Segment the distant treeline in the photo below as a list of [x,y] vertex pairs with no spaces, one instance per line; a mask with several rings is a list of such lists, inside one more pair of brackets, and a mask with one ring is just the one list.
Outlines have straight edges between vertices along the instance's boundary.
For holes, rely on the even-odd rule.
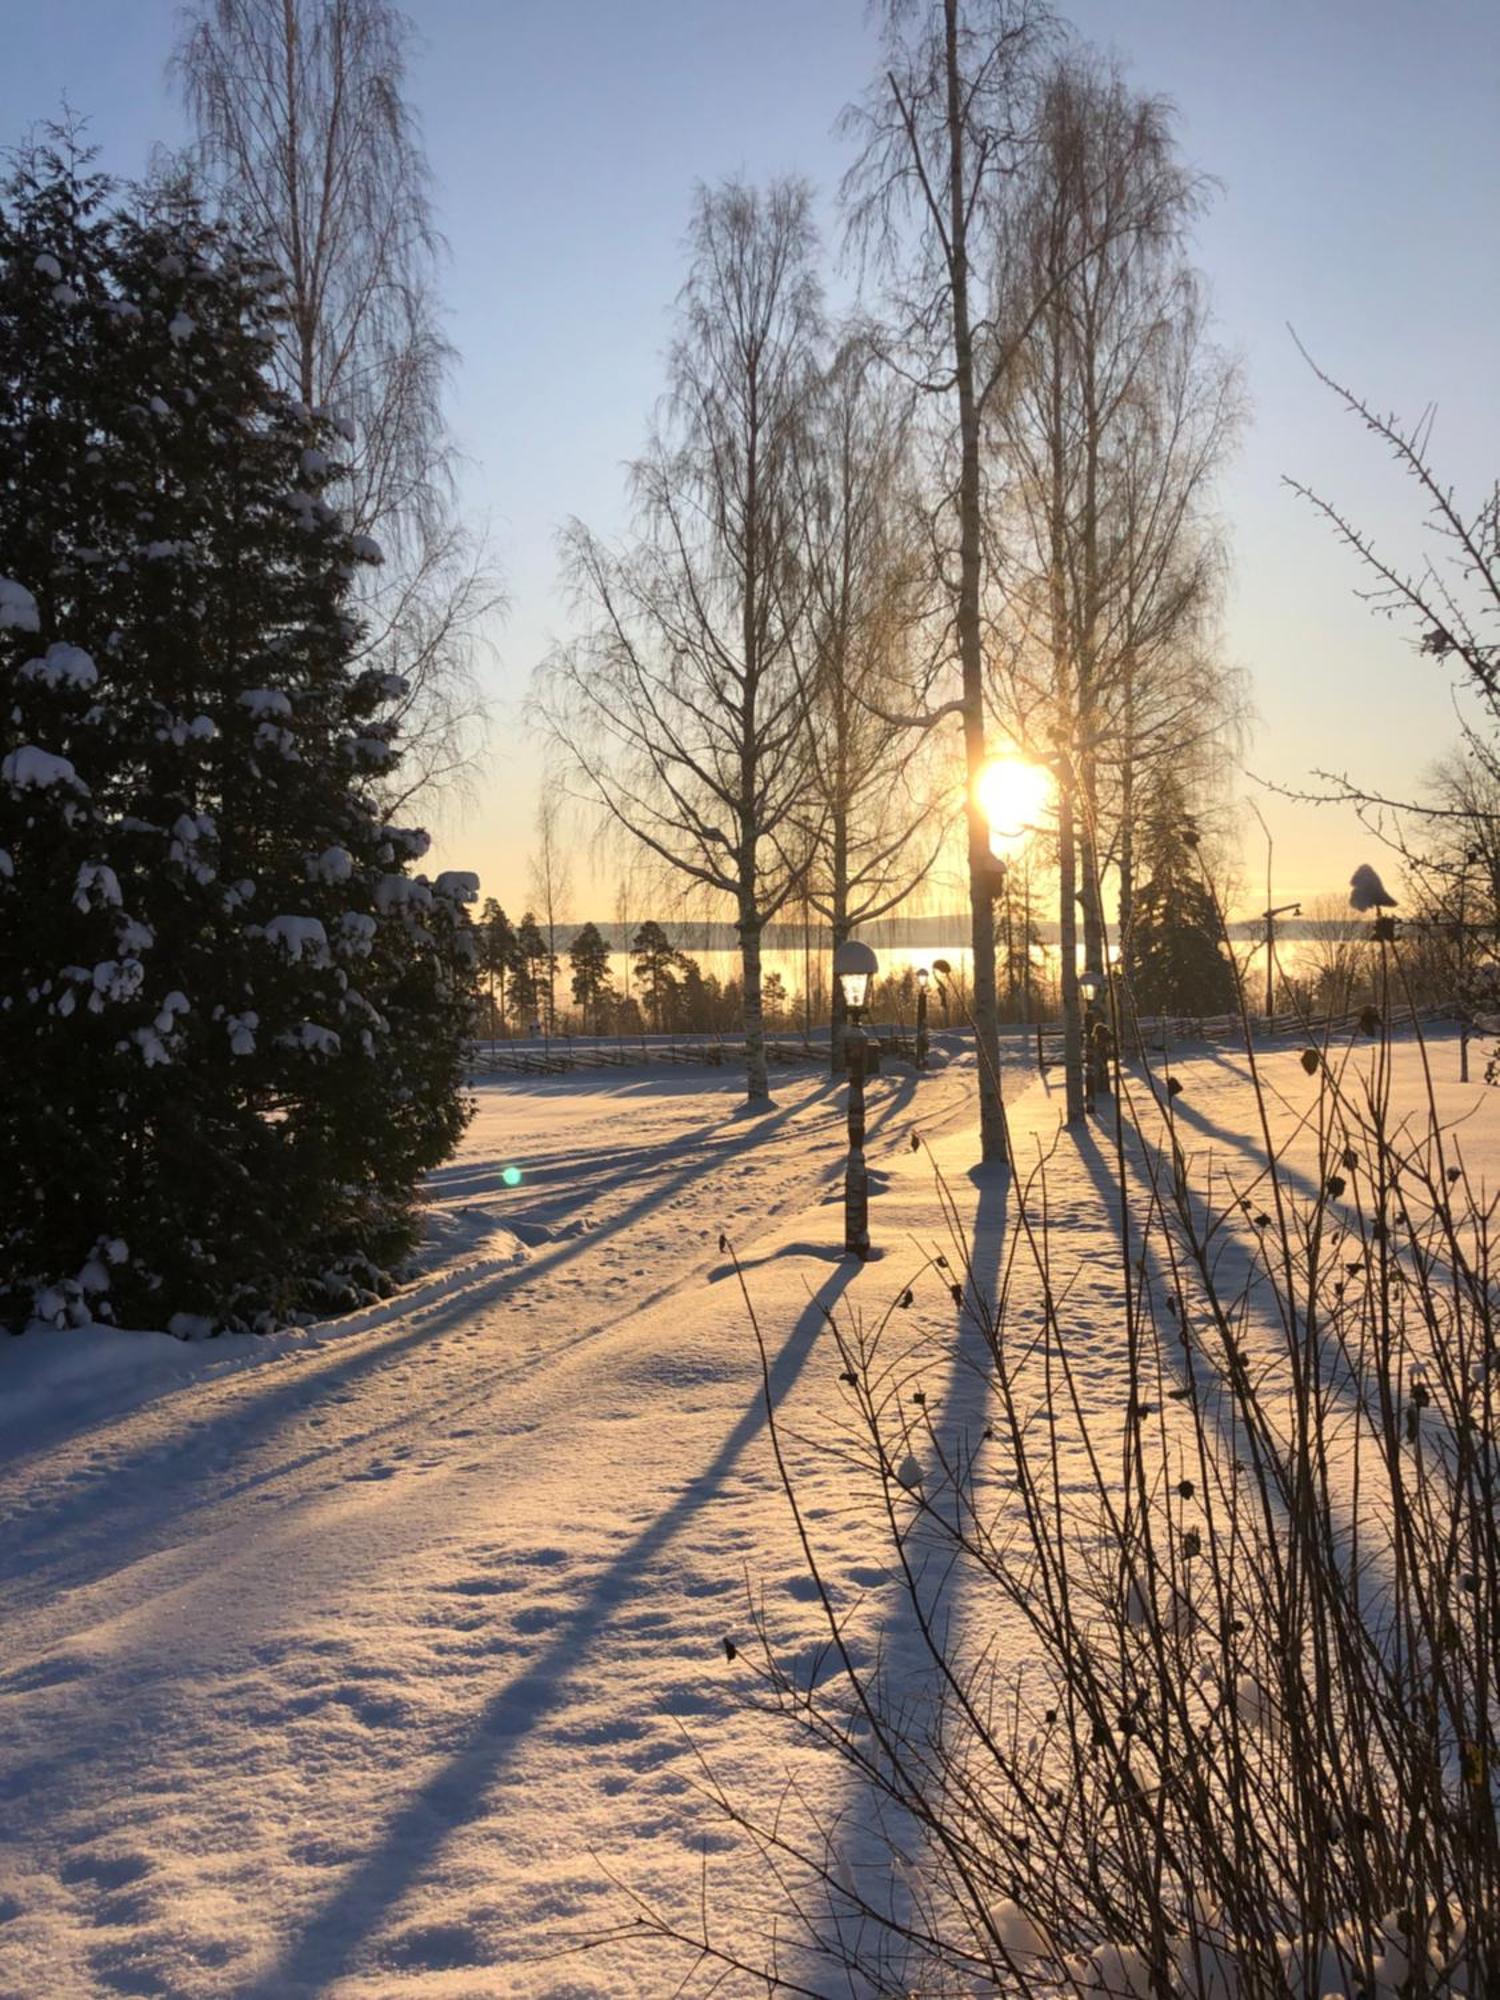
[[[740,979],[705,970],[686,942],[721,927],[706,925],[669,927],[650,919],[636,926],[542,925],[531,910],[514,923],[493,898],[486,902],[476,924],[481,985],[477,1027],[482,1037],[544,1034],[737,1033],[743,1028],[743,991]],[[826,952],[814,952],[807,963],[805,986],[790,987],[780,972],[769,969],[763,983],[763,1010],[770,1031],[791,1031],[828,1021],[831,996]],[[911,1021],[916,1007],[915,968],[908,957],[876,982],[871,1012],[876,1020]],[[934,1020],[961,1019],[969,1001],[965,968],[954,966],[946,992],[934,998]],[[1022,1019],[1043,989],[1033,973],[1028,974],[1025,994],[1014,995]],[[619,956],[629,956],[624,978],[616,979]],[[793,946],[800,944],[801,930],[786,927]],[[697,948],[704,952],[728,949],[711,943]]]
[[[897,916],[860,925],[859,936],[876,948],[959,952],[969,950],[967,911],[917,916]],[[740,942],[733,923],[667,920],[663,926],[681,949],[694,952],[733,952]],[[762,942],[767,952],[788,954],[808,949],[832,952],[830,928],[819,923],[784,922],[767,925]],[[1334,934],[1357,941],[1368,929],[1367,919],[1277,918],[1277,940],[1321,941]],[[565,952],[581,930],[596,931],[612,954],[628,951],[639,925],[633,922],[569,923],[555,926],[558,952]],[[1226,924],[1227,936],[1236,941],[1259,941],[1265,932],[1262,920],[1246,917]],[[1058,924],[1036,919],[1032,925],[1037,941],[1052,947],[1058,943]]]

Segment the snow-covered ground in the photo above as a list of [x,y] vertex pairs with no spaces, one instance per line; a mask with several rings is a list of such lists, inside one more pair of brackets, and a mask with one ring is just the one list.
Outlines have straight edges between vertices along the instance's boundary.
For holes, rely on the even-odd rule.
[[[823,1627],[769,1449],[756,1347],[722,1234],[744,1268],[791,1438],[837,1423],[845,1394],[825,1312],[874,1315],[916,1278],[905,1330],[943,1350],[958,1316],[931,1255],[948,1247],[933,1162],[991,1270],[1007,1223],[1004,1179],[972,1172],[971,1072],[965,1060],[920,1080],[898,1073],[871,1082],[872,1231],[882,1255],[862,1268],[840,1258],[843,1097],[814,1074],[780,1079],[773,1113],[746,1121],[732,1077],[645,1071],[487,1084],[460,1155],[433,1179],[428,1274],[390,1304],[278,1341],[183,1345],[159,1335],[35,1335],[0,1346],[0,1996],[255,1996],[255,2000],[669,1994],[685,1967],[642,1938],[583,1955],[548,1955],[630,1913],[617,1881],[690,1921],[704,1889],[726,1932],[753,1941],[773,1902],[763,1869],[701,1795],[705,1768],[751,1811],[770,1812],[791,1778],[837,1814],[839,1777],[753,1702],[747,1668],[722,1643],[747,1637],[752,1594],[782,1650],[814,1659]],[[1118,1282],[1103,1145],[1055,1150],[1047,1194],[1068,1290],[1068,1326],[1100,1425],[1119,1418]],[[890,1595],[877,1531],[840,1462],[803,1454],[805,1507],[831,1580],[873,1639]],[[1252,1181],[1262,1157],[1240,1060],[1212,1050],[1175,1062],[1181,1143]],[[1440,1101],[1477,1176],[1500,1172],[1500,1099],[1456,1077],[1456,1045],[1435,1045]],[[1034,1161],[1057,1137],[1059,1091],[1020,1067],[1006,1077],[1019,1158]],[[1313,1084],[1287,1050],[1266,1065],[1293,1165]],[[1417,1065],[1406,1050],[1399,1084],[1414,1093]]]

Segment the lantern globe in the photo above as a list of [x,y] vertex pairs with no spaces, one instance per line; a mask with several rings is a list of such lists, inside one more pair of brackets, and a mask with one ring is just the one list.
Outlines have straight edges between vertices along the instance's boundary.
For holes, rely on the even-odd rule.
[[859,940],[847,940],[835,951],[833,971],[840,985],[846,1008],[854,1019],[868,1006],[874,977],[879,968],[875,951]]

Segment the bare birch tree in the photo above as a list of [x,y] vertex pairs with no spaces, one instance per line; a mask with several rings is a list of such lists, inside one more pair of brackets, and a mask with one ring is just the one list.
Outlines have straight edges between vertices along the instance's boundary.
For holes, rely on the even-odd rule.
[[1015,335],[1003,321],[996,334],[1008,366],[989,436],[1007,503],[997,514],[997,564],[1011,621],[1010,726],[1047,756],[1058,776],[1060,964],[1068,1119],[1084,1115],[1077,953],[1080,912],[1086,963],[1102,971],[1106,962],[1101,880],[1112,856],[1121,870],[1123,915],[1131,915],[1137,795],[1153,767],[1183,787],[1191,763],[1201,768],[1232,704],[1232,687],[1208,645],[1222,560],[1208,505],[1211,486],[1239,412],[1234,372],[1207,340],[1205,308],[1184,248],[1206,186],[1178,160],[1166,106],[1135,94],[1094,58],[1071,54],[1053,69],[1043,93],[1036,146],[1001,227]]
[[546,937],[551,970],[539,998],[549,1035],[556,1032],[556,974],[559,958],[557,933],[572,892],[572,871],[561,827],[561,800],[551,774],[544,773],[535,822],[535,843],[529,859],[530,894],[533,907],[538,911]]
[[809,190],[791,179],[758,191],[734,182],[700,191],[690,234],[691,265],[680,303],[681,329],[670,358],[670,394],[663,427],[633,469],[637,528],[623,548],[611,549],[577,522],[567,532],[564,550],[589,631],[544,664],[535,692],[538,717],[597,806],[688,882],[731,901],[741,946],[749,1105],[770,1102],[762,1014],[761,950],[764,927],[798,887],[808,770],[806,669],[801,655],[806,593],[795,512],[809,403],[816,381],[822,325]]
[[1008,1151],[998,1077],[993,860],[976,783],[986,760],[986,678],[981,613],[985,585],[983,425],[1006,368],[992,336],[1001,308],[994,248],[1004,199],[1030,148],[1037,72],[1057,29],[1047,8],[1030,0],[884,0],[884,70],[844,120],[863,145],[844,187],[851,240],[877,257],[888,278],[896,356],[934,406],[943,505],[932,538],[949,605],[940,665],[956,672],[959,693],[911,718],[926,727],[951,714],[960,720],[968,781],[968,867],[974,982],[972,1008],[979,1053],[981,1155],[986,1160],[1003,1159]]
[[432,214],[430,178],[416,123],[403,92],[412,26],[387,0],[190,0],[174,62],[175,75],[197,128],[195,167],[216,189],[238,226],[262,244],[284,278],[288,310],[276,360],[289,391],[308,406],[326,406],[348,426],[353,524],[380,545],[384,561],[368,571],[362,608],[371,658],[409,683],[402,723],[407,769],[426,785],[459,769],[479,710],[473,664],[484,621],[500,602],[481,550],[456,517],[454,490],[455,452],[443,421],[443,392],[454,354],[441,329],[435,274],[442,245]]
[[[891,728],[884,715],[899,696],[905,660],[921,624],[928,594],[911,494],[910,397],[884,373],[868,338],[857,333],[844,341],[821,386],[807,457],[808,476],[803,508],[811,673],[807,901],[828,926],[834,951],[859,928],[897,909],[930,873],[948,826],[930,736]],[[844,1017],[841,992],[834,981],[830,1067],[842,1072]]]

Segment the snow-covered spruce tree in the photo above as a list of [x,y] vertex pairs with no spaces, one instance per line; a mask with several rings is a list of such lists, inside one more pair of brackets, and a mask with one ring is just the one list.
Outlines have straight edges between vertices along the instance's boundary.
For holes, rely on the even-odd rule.
[[1158,778],[1155,805],[1141,833],[1141,863],[1148,880],[1140,892],[1126,960],[1132,1006],[1138,1013],[1213,1016],[1233,1011],[1238,1001],[1233,967],[1219,946],[1224,926],[1213,895],[1204,880],[1197,851],[1198,837],[1180,785],[1169,775]]
[[266,365],[277,309],[276,273],[194,213],[111,207],[112,190],[73,159],[42,152],[21,166],[0,203],[0,714],[0,1317],[232,1328],[345,1302],[372,1288],[412,1244],[415,1179],[450,1149],[464,1123],[460,1052],[472,1002],[466,879],[412,876],[427,837],[383,824],[370,784],[398,755],[387,717],[402,690],[350,665],[360,634],[346,607],[357,566],[380,555],[340,524],[338,430],[271,386]]

